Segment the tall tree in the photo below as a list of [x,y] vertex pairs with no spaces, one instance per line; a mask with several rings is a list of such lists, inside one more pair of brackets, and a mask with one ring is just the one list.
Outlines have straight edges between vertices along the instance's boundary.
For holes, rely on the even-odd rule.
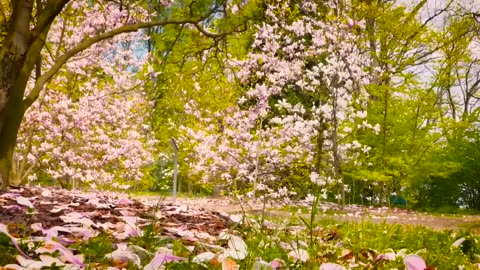
[[[116,1],[100,0],[96,1],[76,0],[14,0],[10,1],[2,1],[1,10],[0,28],[5,35],[0,50],[0,142],[0,180],[3,188],[7,189],[12,158],[19,128],[26,111],[38,97],[47,82],[52,79],[61,68],[70,60],[78,54],[95,44],[111,38],[122,33],[134,32],[140,29],[158,26],[175,25],[189,25],[207,37],[213,38],[224,35],[228,32],[235,29],[236,25],[222,31],[217,31],[213,28],[206,30],[204,26],[209,25],[214,18],[214,14],[222,9],[223,1],[187,1],[176,4],[182,7],[166,11],[166,7],[155,1],[149,1],[154,10],[146,10],[142,5],[143,1]],[[84,21],[79,23],[76,16],[65,16],[79,25],[83,26],[82,31],[74,34],[73,43],[59,51],[59,55],[53,55],[50,64],[40,72],[42,50],[49,54],[49,48],[45,44],[51,34],[62,37],[62,33],[51,32],[52,23],[63,13],[73,11],[82,12],[88,16],[80,16]],[[27,86],[34,70],[36,65],[38,67],[33,87],[27,90]],[[110,18],[114,21],[102,21],[103,18]],[[130,13],[132,9],[144,11]],[[118,16],[109,16],[113,14]]]

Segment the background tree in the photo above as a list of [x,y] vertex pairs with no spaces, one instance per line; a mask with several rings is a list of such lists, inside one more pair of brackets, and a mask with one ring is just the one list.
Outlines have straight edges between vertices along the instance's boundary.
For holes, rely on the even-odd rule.
[[365,116],[361,104],[365,101],[363,85],[369,80],[363,68],[366,63],[355,44],[355,34],[342,17],[338,17],[328,5],[318,5],[313,2],[305,1],[299,5],[283,6],[276,4],[268,5],[266,12],[268,22],[260,26],[253,43],[253,50],[244,61],[238,62],[242,69],[237,73],[248,92],[238,100],[239,105],[217,114],[226,115],[224,129],[220,132],[215,130],[210,112],[198,112],[198,107],[191,108],[191,112],[196,115],[205,128],[198,130],[187,129],[187,136],[193,138],[195,161],[193,165],[194,172],[203,173],[204,180],[221,177],[226,182],[247,191],[254,196],[256,191],[271,193],[279,187],[282,195],[288,195],[287,189],[305,190],[305,178],[311,177],[313,183],[337,184],[342,189],[342,166],[346,163],[350,152],[368,152],[357,142],[353,144],[349,135],[352,131],[352,127],[361,129],[373,127],[362,121]]

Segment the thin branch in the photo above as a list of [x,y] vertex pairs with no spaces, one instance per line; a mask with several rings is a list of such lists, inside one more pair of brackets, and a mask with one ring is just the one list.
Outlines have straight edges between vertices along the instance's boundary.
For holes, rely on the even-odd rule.
[[87,49],[92,45],[99,42],[113,37],[119,34],[131,32],[134,32],[140,29],[156,26],[170,25],[175,24],[179,25],[190,24],[196,24],[203,19],[200,18],[196,19],[165,20],[159,21],[144,22],[123,26],[98,35],[94,37],[85,39],[79,44],[68,51],[58,58],[51,68],[38,79],[30,93],[24,100],[24,106],[26,110],[38,97],[41,90],[48,80],[52,78],[68,60],[77,54]]

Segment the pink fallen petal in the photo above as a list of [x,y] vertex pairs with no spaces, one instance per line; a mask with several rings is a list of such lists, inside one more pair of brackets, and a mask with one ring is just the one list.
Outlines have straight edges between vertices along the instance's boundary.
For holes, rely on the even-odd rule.
[[72,233],[71,232],[71,230],[65,227],[59,226],[55,226],[49,229],[44,229],[41,223],[35,223],[31,225],[31,228],[35,231],[41,231],[46,237],[50,239],[58,236],[58,232]]
[[128,216],[124,216],[123,219],[124,219],[126,223],[124,229],[125,234],[132,237],[137,237],[142,235],[142,231],[136,226],[136,223],[138,219],[136,217]]
[[60,244],[65,245],[69,245],[74,244],[78,242],[78,240],[72,239],[70,239],[66,237],[58,237],[57,239]]
[[122,216],[132,216],[135,214],[127,210],[121,210],[119,211]]
[[114,203],[118,205],[123,205],[132,204],[133,202],[127,198],[121,198],[119,199]]
[[52,192],[50,190],[46,189],[42,191],[41,195],[45,197],[50,197],[52,196]]
[[287,264],[281,259],[276,258],[276,259],[273,260],[270,264],[271,267],[275,269],[281,267],[283,267]]
[[1,206],[4,208],[10,210],[22,210],[25,208],[20,207],[22,206],[16,205],[7,205],[5,206]]
[[83,267],[86,265],[83,262],[83,258],[82,256],[74,255],[72,251],[62,245],[61,244],[51,240],[47,240],[42,247],[38,248],[35,252],[38,254],[39,253],[52,253],[56,251],[59,251],[60,255],[62,255],[65,259],[65,260],[70,262],[78,266]]
[[17,205],[18,204],[24,206],[26,206],[30,208],[34,208],[34,205],[26,198],[22,196],[20,196],[16,198]]
[[333,263],[323,263],[320,267],[320,269],[318,270],[347,270],[347,268],[341,265]]
[[5,193],[1,195],[0,194],[0,198],[5,198],[14,199],[22,195],[18,194],[19,193]]
[[353,28],[355,26],[355,22],[350,18],[347,18],[347,25],[351,28]]
[[167,263],[175,261],[179,261],[186,260],[186,258],[176,256],[166,253],[159,253],[153,258],[151,262],[144,267],[144,270],[156,270],[161,266]]
[[410,255],[406,255],[403,260],[406,267],[406,270],[425,270],[427,266],[426,265],[425,261],[419,256],[415,254],[408,254]]
[[377,260],[384,260],[395,261],[396,259],[396,254],[393,252],[389,252],[384,254],[379,254],[376,259]]
[[366,28],[365,21],[366,20],[363,20],[359,21],[355,23],[359,28],[364,29]]
[[26,267],[26,269],[42,269],[42,268],[50,266],[51,265],[46,265],[45,263],[41,261],[37,261],[29,259],[23,258],[25,257],[19,256],[17,254],[16,258],[17,262],[23,267]]
[[453,247],[457,248],[461,246],[466,239],[465,238],[461,238],[457,240],[452,244],[451,248],[452,247]]
[[133,252],[128,250],[124,250],[118,249],[110,253],[105,255],[105,258],[108,258],[114,261],[118,261],[125,262],[125,263],[132,262],[139,268],[141,268],[141,261],[139,256]]
[[[3,267],[4,269],[21,270],[25,270],[28,268],[25,268],[19,265],[15,264],[8,264]],[[2,269],[1,267],[0,269]]]
[[0,223],[0,233],[4,233],[5,235],[9,237],[15,247],[19,252],[22,256],[28,259],[30,259],[30,257],[23,252],[18,245],[16,238],[15,238],[11,235],[9,233],[6,225],[2,223]]
[[83,216],[81,213],[76,212],[72,212],[65,215],[60,216],[61,219],[66,223],[76,223],[84,225],[87,227],[91,227],[94,224],[92,220]]
[[76,236],[81,237],[82,237],[83,240],[86,241],[91,238],[97,236],[99,232],[91,229],[92,228],[80,227],[71,227],[70,229]]

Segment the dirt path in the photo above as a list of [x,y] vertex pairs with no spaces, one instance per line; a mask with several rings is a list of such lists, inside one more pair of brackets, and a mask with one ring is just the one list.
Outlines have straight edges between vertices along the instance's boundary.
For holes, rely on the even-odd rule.
[[[449,229],[454,230],[465,229],[469,229],[476,233],[480,234],[480,216],[476,215],[463,216],[461,215],[435,215],[399,209],[379,208],[356,206],[348,206],[342,208],[335,204],[331,203],[324,203],[320,205],[322,213],[321,216],[327,218],[333,218],[340,221],[354,221],[371,220],[378,223],[385,221],[390,224],[403,224],[415,226],[423,226],[437,230]],[[185,205],[195,209],[205,209],[211,211],[234,213],[242,213],[242,206],[237,202],[228,198],[189,198],[181,197],[176,200],[177,204]],[[273,208],[269,208],[267,215],[279,217],[286,217],[291,216],[290,212]],[[243,209],[248,212],[260,212],[262,208],[261,204],[253,207],[248,206],[244,206]],[[137,198],[151,202],[158,201],[159,197],[153,196],[142,196]],[[173,198],[166,198],[164,202],[172,202]]]

